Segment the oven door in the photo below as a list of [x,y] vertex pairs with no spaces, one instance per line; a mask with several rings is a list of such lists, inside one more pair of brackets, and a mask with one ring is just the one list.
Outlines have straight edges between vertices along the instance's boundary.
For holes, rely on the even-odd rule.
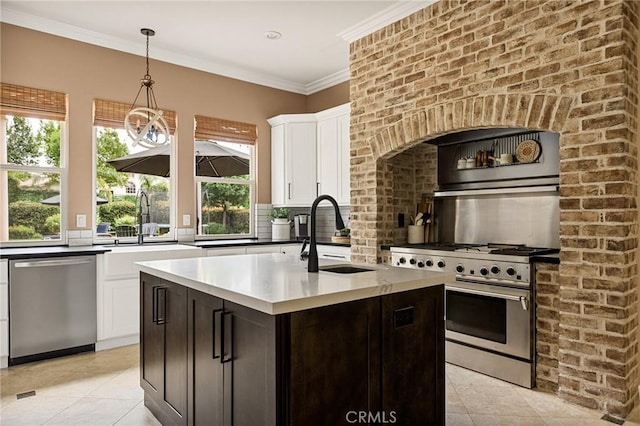
[[531,347],[532,343],[532,324],[533,316],[531,302],[531,291],[526,290],[465,281],[445,284],[446,316],[446,328],[445,335],[446,339],[479,348],[528,360],[532,359]]

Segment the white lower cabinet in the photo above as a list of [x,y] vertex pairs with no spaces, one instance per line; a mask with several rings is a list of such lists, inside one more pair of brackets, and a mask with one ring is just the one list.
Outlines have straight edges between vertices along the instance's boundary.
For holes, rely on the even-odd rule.
[[344,246],[324,245],[320,244],[317,246],[318,254],[318,258],[336,260],[343,260],[349,262],[350,258],[351,251],[350,247]]
[[0,261],[0,368],[7,368],[8,364],[9,347],[8,324],[8,260],[4,259]]
[[139,343],[139,293],[139,271],[134,262],[181,258],[198,257],[202,256],[202,250],[198,247],[179,245],[167,245],[165,250],[160,247],[134,247],[130,246],[114,247],[112,251],[97,256],[98,280],[98,340],[96,344],[96,350],[103,350],[126,345]]

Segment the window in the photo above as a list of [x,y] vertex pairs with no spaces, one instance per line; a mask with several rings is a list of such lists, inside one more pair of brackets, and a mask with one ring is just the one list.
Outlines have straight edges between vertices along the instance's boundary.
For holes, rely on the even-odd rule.
[[[135,241],[140,232],[145,236],[145,240],[174,239],[174,208],[172,204],[172,182],[169,175],[172,153],[171,144],[150,149],[134,145],[123,129],[124,118],[131,105],[97,99],[94,103],[94,129],[96,160],[96,228],[95,239],[99,241],[116,238],[122,241]],[[175,112],[165,111],[172,133],[175,129]]]
[[199,237],[253,235],[253,213],[255,185],[253,168],[254,146],[257,136],[256,125],[200,116],[196,116],[196,129],[194,146],[198,217],[197,233]]
[[64,228],[63,211],[65,166],[64,149],[66,138],[65,126],[66,114],[66,94],[1,83],[0,105],[0,241],[9,242],[53,240],[58,245],[62,239]]

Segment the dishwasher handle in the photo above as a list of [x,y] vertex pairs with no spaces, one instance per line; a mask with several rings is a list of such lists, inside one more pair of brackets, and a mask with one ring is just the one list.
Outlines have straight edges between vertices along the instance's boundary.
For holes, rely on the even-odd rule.
[[16,261],[13,266],[16,268],[29,268],[40,267],[63,266],[80,265],[94,262],[95,259],[86,257],[80,258],[66,258],[47,260],[38,260],[20,261]]

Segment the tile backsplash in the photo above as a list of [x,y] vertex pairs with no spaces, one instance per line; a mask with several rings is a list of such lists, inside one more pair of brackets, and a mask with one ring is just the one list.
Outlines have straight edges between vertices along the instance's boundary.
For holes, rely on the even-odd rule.
[[[329,241],[335,232],[335,220],[333,207],[329,206],[319,206],[317,209],[317,226],[316,230],[319,241]],[[256,204],[256,220],[255,224],[256,230],[256,236],[259,238],[271,238],[271,219],[268,215],[272,208],[272,204]],[[291,238],[294,239],[294,226],[293,217],[298,214],[310,214],[310,207],[295,207],[291,209]],[[340,212],[346,227],[350,226],[349,225],[350,206],[340,206]]]

